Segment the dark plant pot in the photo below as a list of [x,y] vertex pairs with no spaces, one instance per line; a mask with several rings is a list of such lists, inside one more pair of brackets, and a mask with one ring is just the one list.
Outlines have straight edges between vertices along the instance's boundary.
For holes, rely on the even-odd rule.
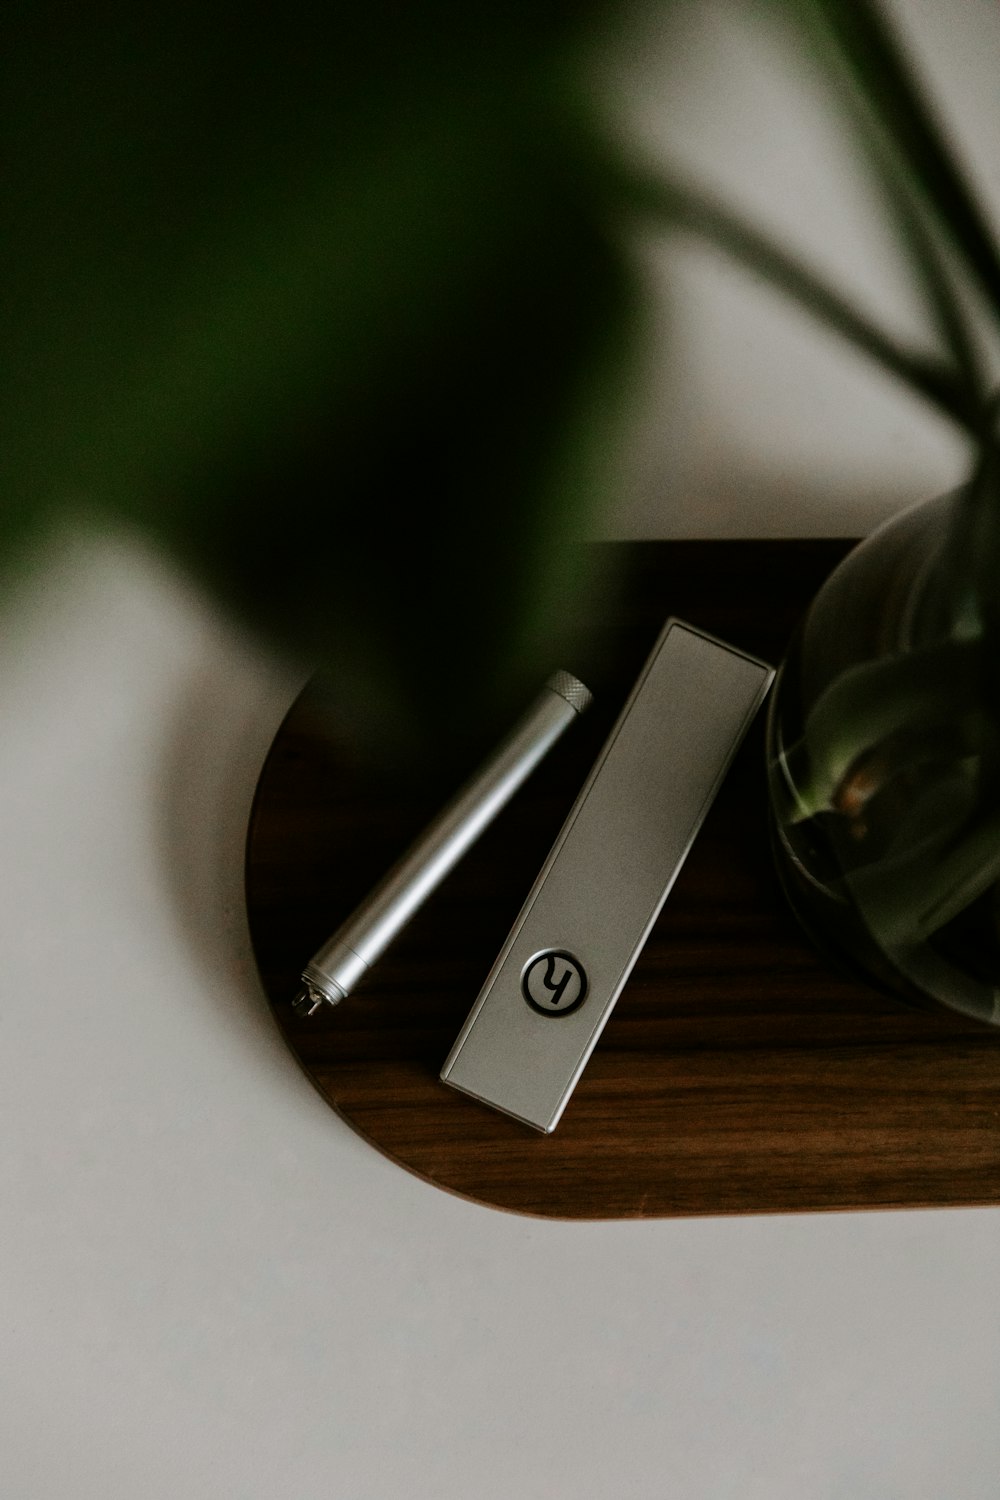
[[1000,699],[996,694],[997,643],[991,640],[991,605],[982,603],[982,508],[976,482],[962,491],[913,508],[883,526],[849,555],[821,589],[796,634],[772,692],[768,729],[768,766],[772,835],[780,879],[799,921],[828,956],[912,1003],[945,1005],[992,1024],[1000,1024]]

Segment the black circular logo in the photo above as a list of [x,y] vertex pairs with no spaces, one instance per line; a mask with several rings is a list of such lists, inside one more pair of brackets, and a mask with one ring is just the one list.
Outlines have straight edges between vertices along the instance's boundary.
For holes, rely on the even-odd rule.
[[566,1015],[581,1005],[587,994],[587,978],[584,968],[573,955],[563,950],[552,949],[536,954],[524,968],[521,980],[522,993],[527,1002],[537,1011],[546,1015]]

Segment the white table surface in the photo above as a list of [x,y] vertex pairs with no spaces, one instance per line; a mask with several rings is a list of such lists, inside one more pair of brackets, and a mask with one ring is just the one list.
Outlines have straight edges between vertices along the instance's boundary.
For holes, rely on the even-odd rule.
[[[134,540],[61,543],[5,610],[0,633],[0,931],[4,994],[0,1023],[0,1493],[4,1500],[578,1500],[995,1500],[1000,1484],[1000,1211],[977,1210],[570,1224],[510,1216],[452,1198],[391,1165],[344,1126],[306,1082],[273,1028],[249,954],[241,887],[242,838],[259,764],[296,685],[229,631],[187,587]],[[955,441],[901,396],[868,401],[850,356],[838,362],[799,331],[766,333],[762,366],[750,357],[763,316],[695,266],[703,374],[687,395],[687,445],[664,448],[654,379],[634,479],[607,526],[614,535],[852,533],[960,475]],[[986,24],[979,0],[936,9],[920,0],[928,56],[945,12]],[[961,108],[986,98],[985,70],[966,43]],[[751,321],[732,342],[733,308]]]

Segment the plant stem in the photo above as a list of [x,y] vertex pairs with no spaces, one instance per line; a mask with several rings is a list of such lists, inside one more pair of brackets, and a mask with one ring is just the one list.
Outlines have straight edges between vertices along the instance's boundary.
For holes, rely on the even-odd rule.
[[630,207],[642,215],[697,235],[768,282],[857,349],[868,355],[947,415],[965,431],[978,437],[981,430],[980,406],[967,379],[942,360],[911,351],[873,323],[822,277],[763,233],[701,191],[681,184],[679,180],[654,178],[636,170],[617,173],[616,187]]
[[993,233],[977,199],[961,173],[932,110],[888,23],[871,0],[809,0],[818,10],[860,92],[869,105],[874,121],[885,133],[910,171],[913,186],[919,191],[945,235],[949,237],[975,277],[994,314],[1000,322],[1000,253]]

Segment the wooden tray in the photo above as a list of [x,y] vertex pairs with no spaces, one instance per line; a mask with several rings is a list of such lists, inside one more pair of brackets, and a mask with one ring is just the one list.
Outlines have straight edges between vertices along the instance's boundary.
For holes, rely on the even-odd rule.
[[308,1076],[345,1120],[392,1159],[439,1186],[504,1209],[555,1217],[600,1218],[999,1203],[1000,1199],[1000,1033],[949,1013],[917,1012],[826,966],[803,938],[784,906],[771,869],[766,828],[761,715],[713,809],[556,1132],[547,1138],[445,1087],[438,1071],[603,738],[665,617],[673,613],[776,662],[800,613],[848,544],[840,541],[641,543],[623,550],[628,582],[612,599],[594,604],[603,617],[587,667],[565,662],[599,690],[598,699],[350,999],[304,1021],[289,1008],[301,966],[448,797],[449,786],[403,786],[351,761],[315,688],[291,706],[261,773],[248,834],[247,900],[252,942],[277,1023]]

